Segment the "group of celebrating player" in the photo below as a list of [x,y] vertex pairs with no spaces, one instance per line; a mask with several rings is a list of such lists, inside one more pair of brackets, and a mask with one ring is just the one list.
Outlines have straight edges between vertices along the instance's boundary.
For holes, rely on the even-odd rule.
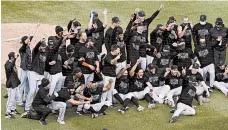
[[[123,115],[129,107],[130,102],[134,104],[139,112],[145,109],[141,106],[138,101],[144,99],[148,102],[148,109],[154,108],[156,104],[166,104],[173,108],[170,112],[174,113],[169,122],[174,123],[180,115],[195,115],[196,112],[192,104],[194,97],[200,105],[209,101],[210,92],[215,88],[219,89],[228,97],[228,66],[225,65],[226,55],[226,50],[228,43],[228,31],[221,18],[217,18],[214,26],[206,21],[206,15],[200,15],[200,22],[194,25],[189,21],[188,17],[184,16],[181,24],[177,25],[176,20],[173,16],[169,17],[166,25],[158,24],[156,28],[150,33],[150,41],[148,38],[148,29],[150,24],[164,7],[162,4],[159,9],[147,19],[145,17],[145,12],[137,8],[131,18],[124,32],[120,25],[120,21],[118,17],[113,17],[111,26],[104,32],[107,25],[107,9],[103,10],[104,20],[103,24],[99,18],[97,12],[91,11],[88,27],[83,32],[80,22],[74,19],[70,21],[67,27],[69,33],[64,35],[64,29],[60,26],[56,26],[55,31],[57,35],[48,37],[47,42],[43,39],[32,49],[33,39],[39,26],[37,28],[31,36],[24,36],[21,40],[22,45],[19,52],[21,58],[20,69],[20,75],[18,76],[15,65],[17,57],[14,52],[8,54],[9,59],[5,65],[6,76],[7,80],[6,85],[8,94],[8,98],[6,106],[6,118],[14,118],[13,114],[20,114],[16,109],[16,104],[24,107],[25,113],[21,114],[21,118],[37,119],[42,125],[46,125],[46,119],[49,114],[57,112],[59,115],[57,121],[61,124],[65,124],[64,119],[66,107],[77,106],[77,114],[90,113],[93,119],[101,115],[106,115],[105,111],[107,108],[115,106],[116,103],[120,103],[121,107],[118,111]],[[192,50],[192,39],[194,42],[194,53]],[[70,40],[70,44],[66,46],[66,40]],[[105,54],[102,45],[107,52]],[[210,81],[207,86],[206,80]],[[36,114],[31,111],[34,110]]]

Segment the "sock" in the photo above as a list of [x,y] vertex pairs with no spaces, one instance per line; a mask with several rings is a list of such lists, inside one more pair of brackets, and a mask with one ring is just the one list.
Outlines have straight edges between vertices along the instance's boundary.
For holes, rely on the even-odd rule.
[[144,98],[145,98],[145,100],[149,103],[153,103],[153,100],[148,93],[147,93]]
[[131,100],[128,98],[124,100],[122,107],[125,109],[130,102]]
[[132,97],[131,100],[136,107],[140,107],[139,106],[138,100],[134,97]]
[[121,103],[119,104],[123,104],[123,100],[122,99],[117,92],[115,95],[114,93],[114,97]]
[[109,107],[107,105],[103,105],[99,111],[98,114],[102,113]]
[[92,113],[96,113],[96,112],[91,106],[88,110],[92,112]]

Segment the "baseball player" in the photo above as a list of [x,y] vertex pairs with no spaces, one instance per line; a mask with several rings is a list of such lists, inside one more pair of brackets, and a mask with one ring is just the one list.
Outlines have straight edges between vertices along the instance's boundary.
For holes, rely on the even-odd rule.
[[201,65],[199,71],[203,77],[204,81],[206,81],[207,73],[209,73],[210,77],[210,88],[212,88],[215,80],[215,71],[214,62],[213,53],[213,49],[209,41],[206,41],[206,40],[205,36],[200,36],[199,40],[199,45],[195,47],[194,53],[198,58],[199,61]]
[[45,67],[46,63],[47,56],[46,49],[47,46],[45,42],[45,39],[41,40],[43,41],[39,41],[33,50],[32,54],[32,58],[31,71],[29,74],[30,77],[29,82],[29,91],[28,95],[26,99],[25,110],[26,114],[30,114],[30,108],[31,106],[36,93],[38,90],[38,85],[39,85],[41,81],[44,76]]
[[175,107],[175,104],[173,98],[175,96],[179,96],[181,93],[183,81],[183,77],[179,71],[178,70],[178,66],[176,65],[172,65],[171,68],[171,70],[169,70],[164,74],[165,80],[165,84],[170,86],[170,90],[166,95],[164,103],[165,104],[169,105],[171,107]]
[[111,102],[109,101],[104,101],[100,102],[100,100],[102,93],[106,92],[107,91],[111,88],[112,84],[113,83],[111,79],[110,79],[108,84],[104,87],[104,86],[103,82],[89,82],[87,86],[83,92],[83,95],[88,98],[90,98],[92,102],[90,103],[92,104],[86,104],[84,105],[84,109],[89,110],[91,113],[92,111],[92,118],[95,118],[99,116],[100,115],[106,115],[105,111],[110,105],[111,107]]
[[120,58],[122,54],[121,55],[119,46],[115,45],[114,44],[111,48],[111,52],[109,52],[106,56],[104,60],[104,63],[102,73],[104,76],[103,80],[104,82],[104,86],[107,86],[109,80],[112,79],[113,81],[111,88],[107,91],[103,93],[102,92],[101,102],[106,101],[106,100],[111,102],[112,104],[112,92],[114,88],[116,79],[116,66],[117,62]]
[[119,25],[120,27],[120,21],[118,17],[113,17],[112,20],[112,24],[106,31],[104,41],[107,52],[107,53],[111,51],[111,47],[114,43],[112,41],[112,37],[114,28],[118,27]]
[[170,86],[166,85],[164,84],[166,83],[161,83],[164,81],[160,78],[164,76],[162,76],[162,72],[157,69],[159,68],[155,65],[153,65],[152,63],[147,66],[147,70],[145,71],[145,75],[148,79],[148,80],[151,84],[153,88],[153,90],[151,94],[152,94],[152,98],[157,102],[161,104],[165,101],[163,100],[165,96],[169,91],[170,90]]
[[20,83],[20,81],[17,75],[17,72],[15,64],[16,60],[16,59],[19,55],[16,57],[14,52],[10,52],[8,55],[9,60],[6,61],[5,65],[6,81],[6,88],[8,88],[8,97],[6,105],[6,111],[5,118],[11,119],[15,117],[13,115],[17,114],[21,114],[16,110],[16,91],[17,93],[16,89]]
[[88,83],[88,82],[93,81],[94,77],[94,72],[100,72],[98,54],[99,56],[99,52],[98,51],[94,45],[93,39],[90,37],[89,36],[88,41],[85,45],[86,46],[82,46],[79,50],[79,55],[80,59],[83,59],[79,64],[85,79],[85,85],[89,84]]
[[129,73],[130,77],[130,92],[132,92],[134,97],[140,100],[144,98],[145,98],[145,99],[148,103],[148,109],[154,108],[155,106],[155,104],[153,98],[148,94],[153,90],[152,86],[144,74],[144,73],[143,69],[139,69],[136,71],[137,66],[139,65],[141,61],[140,60],[139,58],[136,63],[132,68]]
[[216,67],[215,71],[216,75],[216,81],[214,83],[214,87],[222,91],[222,93],[226,96],[228,96],[228,66],[223,63],[225,62],[221,61],[220,62],[218,65],[216,65],[215,69]]
[[177,108],[172,116],[172,117],[169,121],[169,123],[173,123],[177,121],[179,117],[180,113],[182,115],[188,115],[192,116],[195,115],[196,111],[195,110],[192,106],[192,102],[194,97],[195,97],[196,93],[196,89],[195,87],[197,83],[196,79],[194,77],[190,77],[188,81],[188,83],[183,85],[183,88],[181,92],[180,97],[177,102]]
[[[51,87],[50,81],[47,79],[43,78],[41,81],[41,84],[39,85],[39,89],[36,95],[32,104],[34,111],[35,109],[36,115],[24,113],[20,116],[23,118],[27,118],[36,120],[40,120],[39,121],[42,125],[46,125],[47,124],[45,120],[46,120],[47,116],[51,113],[51,109],[53,108],[58,110],[58,109],[60,110],[60,114],[64,114],[60,116],[62,116],[64,117],[66,107],[67,106],[61,103],[55,102],[57,103],[51,102],[54,98],[58,97],[58,93],[56,92],[53,93],[53,95],[49,95],[49,90]],[[51,106],[55,105],[55,107],[51,107],[48,105],[52,104]],[[57,121],[61,124],[62,124],[59,119]]]
[[68,37],[70,40],[70,44],[74,46],[79,42],[79,36],[81,29],[81,23],[79,21],[75,21],[76,18],[75,18],[71,20],[70,20],[67,27],[68,31],[70,34]]
[[164,37],[163,32],[165,31],[166,27],[161,24],[158,24],[156,28],[150,33],[150,44],[154,46],[156,48],[158,52],[161,52],[164,46]]
[[85,32],[81,31],[79,35],[80,38],[78,43],[76,43],[74,53],[75,51],[75,60],[77,63],[80,58],[79,55],[79,51],[82,46],[85,46],[85,44],[87,41],[87,34]]
[[[120,71],[117,75],[117,81],[116,79],[115,90],[114,88],[113,93],[114,99],[113,97],[114,102],[113,100],[114,103],[118,101],[122,104],[122,105],[121,109],[117,110],[122,114],[126,113],[124,112],[128,109],[128,105],[131,101],[136,106],[138,111],[143,111],[144,109],[140,104],[139,106],[138,100],[134,97],[133,93],[130,92],[130,82],[128,73],[127,69],[131,68],[130,67],[130,66],[128,63],[125,68]],[[121,99],[118,99],[119,98]]]
[[[98,17],[98,13],[96,12],[92,12],[91,10],[90,17],[90,21],[87,29],[85,30],[88,37],[92,37],[95,43],[95,47],[98,49],[99,55],[102,51],[102,47],[104,40],[104,29],[106,28],[107,24],[107,9],[104,9],[103,13],[104,17],[104,23],[102,23]],[[100,57],[99,58],[100,60]]]
[[213,25],[211,23],[207,22],[207,18],[206,15],[202,15],[201,14],[199,23],[195,24],[193,28],[192,35],[193,33],[193,39],[195,47],[198,45],[199,45],[200,40],[199,40],[201,36],[204,36],[206,40],[207,41],[211,41],[209,31],[212,27],[213,29]]
[[47,62],[47,73],[48,71],[50,75],[51,87],[49,91],[49,93],[51,96],[54,91],[59,91],[61,89],[62,81],[62,58],[59,50],[61,50],[60,46],[63,44],[64,39],[65,39],[69,36],[64,36],[63,38],[63,28],[60,26],[56,26],[55,30],[56,34],[56,36],[50,36],[48,39],[48,54],[46,64]]
[[178,38],[183,38],[185,41],[186,47],[192,49],[192,43],[191,45],[192,39],[192,32],[193,24],[190,22],[188,17],[186,16],[184,17],[183,17],[182,21],[182,25],[181,23],[179,27],[178,25]]
[[212,44],[214,47],[214,62],[215,64],[219,64],[219,62],[221,59],[224,63],[226,59],[226,50],[227,44],[228,30],[223,23],[223,20],[221,18],[217,18],[215,24],[216,25],[212,28],[211,28],[209,32],[212,38]]
[[[199,72],[199,64],[195,63],[194,63],[189,71],[186,72],[185,70],[182,71],[182,75],[185,76],[186,74],[186,78],[193,77],[195,78],[197,82],[196,91],[196,95],[197,95],[196,97],[198,101],[198,104],[201,105],[204,103],[209,102],[209,99],[208,98],[210,94],[209,91],[209,87],[208,87],[203,79],[202,75]],[[206,97],[203,97],[204,92],[206,95]]]

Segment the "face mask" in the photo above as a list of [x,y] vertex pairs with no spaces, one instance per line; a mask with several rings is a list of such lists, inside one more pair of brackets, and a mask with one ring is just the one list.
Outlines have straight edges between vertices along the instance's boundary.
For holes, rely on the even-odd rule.
[[206,23],[206,21],[202,22],[201,20],[200,23],[201,25],[205,25]]
[[124,80],[128,79],[128,76],[126,75],[124,75],[120,78]]

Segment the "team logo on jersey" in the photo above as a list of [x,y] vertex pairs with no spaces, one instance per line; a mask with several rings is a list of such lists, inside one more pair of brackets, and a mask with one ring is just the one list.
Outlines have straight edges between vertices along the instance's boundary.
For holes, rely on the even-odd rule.
[[157,36],[156,43],[161,44],[162,42],[162,40],[159,36],[158,38]]
[[178,56],[178,59],[187,59],[188,57],[188,53],[180,53],[176,56]]
[[60,62],[62,59],[60,55],[59,53],[57,58]]
[[152,77],[149,77],[149,82],[153,83],[157,82],[159,78],[156,76]]
[[196,93],[194,90],[190,89],[189,89],[188,93],[191,97],[195,97]]
[[144,85],[140,82],[136,80],[134,84],[135,85],[139,88],[142,88],[143,86]]
[[137,39],[136,40],[140,42],[146,42],[146,38],[145,37],[137,36]]
[[168,37],[171,39],[174,39],[175,37],[175,35],[171,33],[170,33]]
[[207,29],[201,29],[203,30],[198,30],[198,35],[201,36],[209,35],[209,33]]
[[94,58],[95,55],[94,52],[86,52],[86,58],[90,59]]
[[178,83],[178,79],[170,79],[170,84],[173,85],[177,85]]
[[46,62],[47,57],[43,55],[40,54],[39,58],[42,62]]
[[169,59],[161,59],[160,65],[164,66],[169,64]]
[[117,45],[121,48],[123,48],[125,46],[124,42],[117,42]]
[[121,81],[120,85],[118,86],[124,89],[128,88],[128,84],[124,82]]
[[204,49],[204,50],[198,52],[200,58],[201,57],[206,57],[209,53],[208,49]]
[[100,37],[99,33],[92,33],[92,37],[95,39],[98,39]]
[[139,50],[139,45],[137,45],[134,43],[132,43],[133,47],[135,50]]
[[190,36],[192,33],[190,29],[189,29],[185,31],[184,36]]

